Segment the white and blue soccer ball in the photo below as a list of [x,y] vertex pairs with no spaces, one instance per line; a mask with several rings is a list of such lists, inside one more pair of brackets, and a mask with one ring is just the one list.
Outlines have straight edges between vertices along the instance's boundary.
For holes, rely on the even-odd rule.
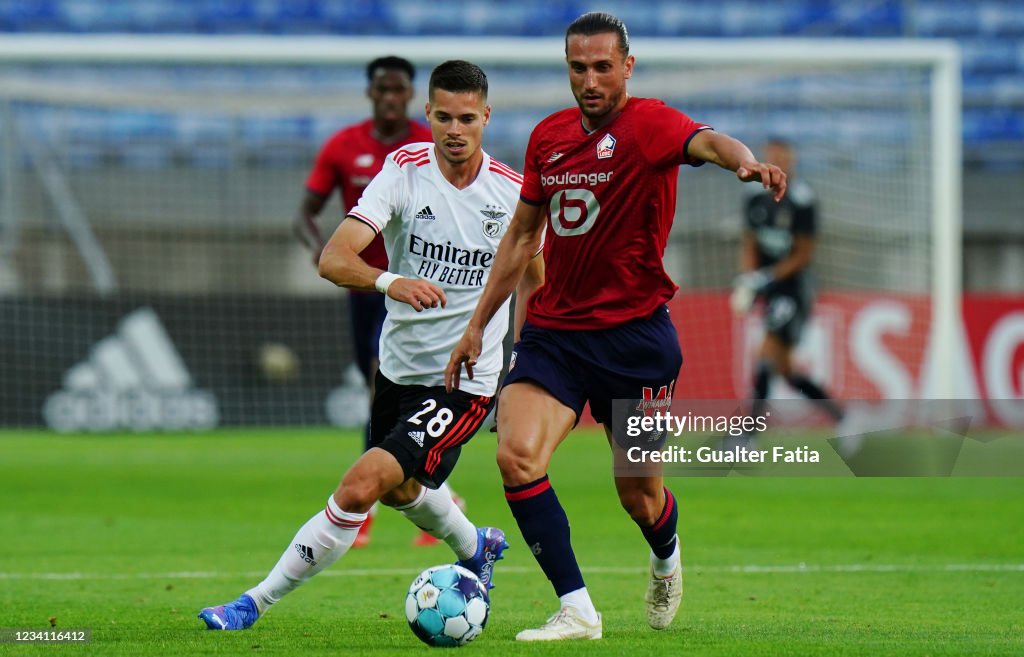
[[489,614],[489,596],[485,587],[474,573],[458,565],[446,564],[429,568],[416,577],[409,588],[405,602],[406,618],[414,634],[428,645],[436,647],[456,647],[464,645],[477,637],[484,630]]

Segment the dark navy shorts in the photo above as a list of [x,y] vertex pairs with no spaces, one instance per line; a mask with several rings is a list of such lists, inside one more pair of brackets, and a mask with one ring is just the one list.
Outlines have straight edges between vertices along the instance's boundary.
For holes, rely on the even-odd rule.
[[665,306],[660,306],[650,317],[632,320],[623,325],[607,329],[583,331],[544,329],[526,323],[514,348],[509,372],[504,381],[505,386],[522,381],[530,381],[539,385],[575,412],[577,422],[587,402],[595,420],[610,427],[612,423],[612,399],[656,399],[670,397],[682,363],[682,356],[677,333]]
[[356,292],[350,294],[349,299],[351,325],[356,362],[359,369],[363,375],[368,386],[371,382],[371,364],[378,359],[379,343],[383,323],[386,317],[385,294]]

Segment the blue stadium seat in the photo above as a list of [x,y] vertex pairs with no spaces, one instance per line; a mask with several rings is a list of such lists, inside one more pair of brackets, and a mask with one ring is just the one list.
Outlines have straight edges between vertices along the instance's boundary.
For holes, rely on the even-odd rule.
[[544,36],[561,35],[567,23],[584,11],[573,4],[530,2],[502,5],[499,9],[492,3],[481,0],[467,2],[459,0],[436,0],[426,3],[416,0],[391,0],[388,4],[389,25],[399,34],[437,35],[448,34]]
[[1019,118],[1022,114],[1021,109],[1024,105],[1024,71],[1014,73],[995,75],[991,85],[992,95],[991,99],[993,104],[1006,110]]
[[960,40],[963,65],[965,75],[976,73],[993,73],[1013,71],[1018,69],[1022,52],[1021,45],[1017,40],[972,37]]
[[121,164],[130,168],[151,169],[165,168],[172,163],[175,147],[174,130],[171,115],[156,112],[114,111],[109,116],[108,135]]
[[393,34],[393,27],[388,9],[385,3],[379,2],[348,2],[344,0],[331,0],[320,3],[323,17],[332,33],[343,34]]
[[163,0],[137,0],[126,4],[130,7],[131,26],[126,26],[126,31],[157,33],[165,32],[174,33],[189,33],[197,30],[197,13],[192,2],[188,1],[170,2]]
[[262,117],[246,117],[241,120],[240,136],[247,160],[269,166],[307,167],[311,161],[311,150],[313,142],[313,120],[307,116],[266,116]]
[[659,22],[652,34],[662,36],[717,37],[724,33],[720,3],[702,1],[684,4],[675,2],[663,2],[658,8]]
[[194,7],[185,2],[180,3],[168,2],[164,0],[135,0],[131,2],[108,2],[104,0],[55,0],[55,9],[63,25],[63,31],[82,32],[183,32],[194,30],[196,26]]
[[997,76],[987,73],[973,73],[969,75],[965,73],[962,82],[962,99],[964,107],[975,107],[992,104],[993,90],[994,82]]
[[986,2],[979,2],[977,8],[979,16],[979,27],[982,34],[990,35],[1024,37],[1024,3],[1019,0],[990,0]]
[[234,164],[235,148],[233,141],[235,133],[234,119],[216,114],[187,114],[177,116],[174,127],[175,138],[180,160],[194,167],[204,169],[228,169]]
[[16,32],[52,32],[67,31],[62,19],[56,0],[38,0],[31,2],[0,2],[0,30]]
[[332,26],[322,9],[322,3],[312,0],[279,0],[275,2],[267,2],[261,5],[261,11],[258,17],[264,32],[278,34],[326,34],[331,32]]
[[261,32],[260,23],[253,3],[245,0],[197,0],[194,8],[196,29],[201,32],[212,33],[248,33]]
[[831,6],[833,32],[818,32],[823,36],[872,37],[886,37],[903,36],[905,23],[903,11],[903,3],[898,0],[887,0],[883,2],[867,3],[833,2]]
[[940,2],[927,2],[915,3],[913,11],[910,15],[911,25],[910,33],[921,36],[951,37],[976,35],[979,31],[979,13],[977,7],[968,2],[948,1]]
[[735,1],[720,4],[720,10],[722,14],[723,34],[727,36],[762,36],[781,33],[786,23],[787,11],[785,6],[775,3],[741,2]]
[[[116,156],[107,133],[109,132],[109,112],[104,110],[73,108],[65,113],[63,117],[66,132],[60,139],[65,149],[64,156],[66,164],[74,169],[96,168],[112,163]],[[53,112],[60,112],[59,108],[49,108]],[[51,134],[51,139],[57,136]],[[55,117],[55,121],[62,120]]]
[[1019,113],[1011,110],[994,108],[966,109],[963,115],[963,136],[965,141],[980,144],[991,142],[1019,142],[1024,140],[1024,121]]

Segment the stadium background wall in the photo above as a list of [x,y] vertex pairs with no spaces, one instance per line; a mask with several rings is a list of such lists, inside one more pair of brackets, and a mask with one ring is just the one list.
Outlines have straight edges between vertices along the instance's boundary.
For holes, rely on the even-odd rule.
[[[0,378],[0,399],[18,402],[0,405],[0,426],[47,426],[66,431],[205,429],[215,426],[357,425],[361,414],[346,414],[366,403],[357,386],[345,386],[352,367],[346,294],[331,298],[244,296],[160,296],[101,299],[38,297],[0,300],[0,314],[37,329],[0,333],[0,359],[6,371]],[[842,396],[856,400],[929,397],[929,347],[910,337],[928,315],[928,299],[911,295],[830,293],[823,295],[797,359]],[[967,294],[955,360],[960,398],[982,400],[975,423],[1024,428],[1021,404],[1004,403],[1024,382],[1024,299],[1015,296]],[[670,305],[681,336],[685,359],[677,396],[708,399],[743,398],[749,376],[750,352],[757,343],[758,322],[733,320],[722,292],[683,292]],[[162,383],[148,376],[143,363],[119,363],[128,373],[101,374],[99,380],[84,382],[73,374],[77,366],[95,364],[104,348],[115,351],[134,339],[149,340],[148,353],[168,351],[158,330],[147,324],[142,338],[132,337],[127,320],[155,317],[173,351],[179,355],[187,381]],[[704,329],[696,334],[689,327],[697,315]],[[784,399],[792,396],[781,383],[777,396]],[[227,305],[232,312],[216,312]],[[719,331],[705,330],[712,323]]]

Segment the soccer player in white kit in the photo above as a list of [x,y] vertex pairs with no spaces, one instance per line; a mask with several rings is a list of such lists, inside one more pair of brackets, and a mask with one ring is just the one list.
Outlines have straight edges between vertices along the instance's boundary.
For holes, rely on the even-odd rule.
[[[503,532],[496,528],[478,528],[462,513],[443,484],[457,461],[461,447],[474,435],[492,406],[503,361],[502,344],[508,325],[507,304],[484,329],[484,352],[476,365],[474,379],[458,390],[446,392],[443,378],[449,355],[473,312],[488,276],[495,252],[518,201],[522,176],[481,150],[482,133],[489,120],[486,74],[478,67],[466,61],[449,61],[438,66],[431,75],[426,113],[434,141],[408,145],[394,151],[327,244],[319,262],[321,276],[340,286],[385,293],[388,313],[380,342],[380,363],[371,419],[371,447],[350,467],[325,507],[300,528],[267,578],[232,602],[203,609],[199,615],[209,629],[235,630],[248,628],[274,603],[348,552],[371,506],[378,500],[395,508],[422,529],[451,546],[461,564],[476,573],[489,589],[493,566],[507,546]],[[390,262],[388,272],[367,265],[357,254],[378,234],[383,235]],[[543,282],[542,258],[534,257],[519,285],[519,307]],[[516,309],[516,333],[525,314]]]

